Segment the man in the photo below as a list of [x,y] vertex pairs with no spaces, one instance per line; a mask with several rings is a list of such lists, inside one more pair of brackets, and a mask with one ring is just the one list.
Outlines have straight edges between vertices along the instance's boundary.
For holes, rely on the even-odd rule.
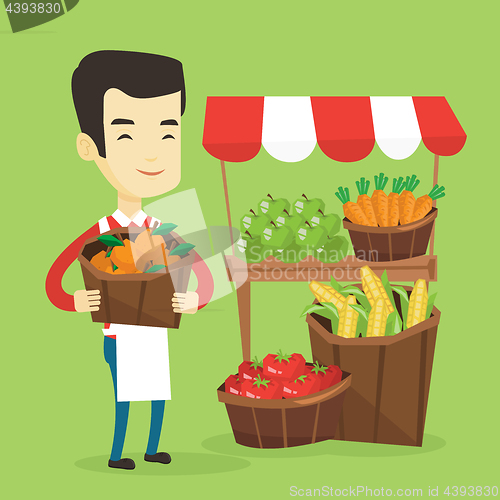
[[[83,160],[94,162],[109,183],[118,191],[118,209],[109,217],[104,217],[72,243],[59,257],[52,266],[46,280],[47,295],[53,304],[66,311],[88,312],[99,310],[100,303],[100,290],[78,290],[71,296],[63,291],[61,281],[65,271],[76,258],[86,239],[118,227],[149,227],[158,221],[142,212],[142,199],[163,194],[177,187],[181,178],[181,117],[184,113],[186,100],[182,63],[166,56],[132,52],[112,51],[99,51],[88,55],[81,61],[72,78],[73,99],[81,130],[77,137],[77,150]],[[117,396],[122,378],[119,364],[117,373],[117,342],[122,345],[121,352],[126,352],[126,339],[132,337],[140,340],[144,352],[139,354],[164,365],[162,369],[168,383],[157,391],[163,397],[152,401],[151,429],[145,456],[146,461],[167,464],[172,460],[168,453],[157,451],[163,417],[165,399],[170,399],[170,388],[166,329],[158,329],[125,325],[104,325],[104,353],[112,374],[116,404],[114,436],[112,450],[108,465],[113,468],[132,469],[136,466],[132,459],[121,457],[128,419],[129,401],[121,401]],[[196,273],[199,285],[196,292],[176,293],[172,299],[173,312],[194,313],[209,302],[213,292],[213,279],[205,263],[196,255],[192,270]],[[135,384],[154,385],[156,381],[143,378]],[[160,344],[154,344],[154,339],[160,337]],[[124,357],[121,367],[127,364]]]

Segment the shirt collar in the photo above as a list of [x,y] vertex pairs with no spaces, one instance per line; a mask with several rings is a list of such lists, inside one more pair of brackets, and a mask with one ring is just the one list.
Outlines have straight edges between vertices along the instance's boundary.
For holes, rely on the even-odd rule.
[[136,214],[132,220],[130,219],[118,209],[111,216],[123,227],[128,227],[132,222],[138,226],[141,227],[144,223],[147,217],[145,212],[141,210]]

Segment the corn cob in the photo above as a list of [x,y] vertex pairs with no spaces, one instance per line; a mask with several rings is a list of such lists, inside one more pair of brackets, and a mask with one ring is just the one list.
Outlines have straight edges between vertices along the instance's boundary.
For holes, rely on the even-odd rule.
[[382,297],[379,297],[376,301],[369,314],[368,321],[366,337],[380,337],[385,335],[387,320],[388,313],[386,304]]
[[425,320],[428,301],[428,295],[426,283],[425,279],[420,279],[415,282],[416,283],[410,296],[407,319],[407,329]]
[[346,301],[345,306],[339,314],[339,323],[338,328],[337,335],[347,338],[356,338],[356,330],[359,313],[350,307],[348,306],[351,304],[356,304],[356,299],[354,295],[348,295]]
[[386,305],[388,314],[391,314],[394,310],[391,302],[379,277],[367,266],[363,266],[361,269],[362,284],[363,290],[373,309],[377,298],[382,297]]
[[332,287],[328,285],[324,285],[316,281],[312,281],[309,285],[310,290],[311,290],[315,297],[319,302],[331,302],[337,309],[339,311],[342,309],[346,301],[346,298]]

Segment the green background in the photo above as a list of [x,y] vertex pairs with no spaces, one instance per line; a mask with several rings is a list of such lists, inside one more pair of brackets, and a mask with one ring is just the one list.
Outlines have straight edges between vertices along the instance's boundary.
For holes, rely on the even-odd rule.
[[[422,1],[410,5],[400,1],[338,2],[256,1],[243,5],[233,2],[148,2],[83,0],[73,11],[39,28],[12,35],[6,15],[0,15],[2,176],[3,261],[2,396],[2,488],[11,499],[49,495],[54,498],[139,498],[146,495],[174,498],[286,498],[292,485],[302,488],[365,486],[373,488],[424,488],[451,485],[493,485],[498,476],[498,296],[497,235],[498,136],[497,3],[477,0],[467,8],[456,1]],[[287,450],[259,451],[235,445],[224,406],[217,402],[216,388],[241,361],[236,301],[234,293],[208,306],[197,315],[183,318],[182,328],[170,335],[173,400],[167,403],[160,449],[172,453],[173,463],[166,467],[142,461],[149,429],[149,403],[132,403],[124,456],[136,458],[136,471],[116,471],[106,468],[113,427],[113,398],[110,374],[102,353],[102,331],[88,316],[59,311],[50,304],[44,293],[44,280],[51,263],[74,238],[116,208],[116,194],[93,165],[79,160],[74,141],[79,130],[70,92],[71,73],[86,54],[99,49],[125,49],[170,55],[183,61],[187,86],[187,106],[183,121],[183,176],[178,191],[196,187],[207,222],[214,225],[226,223],[220,164],[201,145],[206,95],[445,95],[469,137],[459,155],[441,158],[439,183],[447,186],[436,227],[436,250],[439,256],[438,308],[443,312],[438,337],[423,449],[333,442]],[[355,164],[340,164],[328,159],[318,148],[305,161],[291,165],[274,160],[264,150],[250,163],[227,165],[234,218],[256,205],[267,192],[293,200],[303,193],[326,200],[328,211],[342,211],[334,192],[339,184],[354,187],[354,179],[384,171],[389,177],[417,173],[422,180],[418,196],[431,188],[433,156],[422,144],[410,158],[398,162],[384,156],[376,145],[369,157]],[[297,317],[312,298],[305,283],[263,284],[253,284],[252,353],[261,356],[279,349],[311,356],[306,323]],[[74,263],[62,283],[70,293],[83,287],[79,267]]]

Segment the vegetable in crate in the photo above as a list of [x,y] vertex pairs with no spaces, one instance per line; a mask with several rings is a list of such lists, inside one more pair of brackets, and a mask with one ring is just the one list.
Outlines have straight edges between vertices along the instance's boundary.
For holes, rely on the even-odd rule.
[[368,323],[366,337],[378,337],[385,336],[386,330],[388,313],[386,304],[384,299],[380,295],[376,300],[374,305],[373,305],[368,317]]
[[356,185],[359,193],[357,203],[360,207],[364,213],[368,220],[370,226],[378,227],[378,225],[373,205],[372,200],[368,194],[369,184],[370,186],[370,181],[365,180],[365,178],[361,177],[360,181],[356,181]]
[[263,361],[264,376],[279,380],[295,380],[296,378],[304,373],[305,365],[305,359],[301,354],[295,353],[291,355],[283,354],[281,350],[276,354],[268,354]]
[[382,297],[385,302],[387,308],[388,314],[392,313],[394,309],[385,289],[379,277],[371,270],[369,266],[363,266],[360,271],[361,273],[363,290],[372,308],[374,307],[376,302],[379,297]]
[[241,395],[241,385],[242,385],[238,376],[236,375],[231,375],[226,379],[225,384],[225,392],[228,393],[237,395]]
[[382,172],[380,175],[374,177],[375,183],[375,189],[371,197],[376,219],[379,227],[389,227],[389,212],[388,197],[384,190],[385,187],[388,181],[388,177],[384,176]]
[[302,397],[320,391],[321,381],[316,377],[309,374],[303,374],[298,377],[294,380],[284,381],[283,384],[283,397],[287,398],[291,398]]
[[389,194],[388,199],[389,223],[390,227],[398,226],[400,217],[399,208],[399,201],[400,195],[406,184],[402,177],[397,178],[399,179],[393,178],[393,185],[392,192]]
[[362,225],[369,226],[370,224],[367,217],[364,213],[360,206],[356,203],[350,201],[349,189],[347,187],[345,188],[339,187],[337,192],[335,194],[343,204],[343,209],[345,217],[353,223]]
[[426,281],[422,279],[418,279],[415,283],[413,290],[410,296],[408,309],[407,324],[407,328],[414,326],[426,319],[428,296]]
[[345,305],[339,313],[339,324],[338,328],[337,335],[347,338],[355,338],[356,334],[357,324],[359,313],[352,308],[351,305],[356,305],[356,299],[354,295],[349,295],[346,299]]
[[445,196],[444,187],[440,187],[436,184],[432,189],[429,194],[424,195],[418,198],[415,203],[415,207],[411,222],[417,221],[424,218],[431,210],[432,208],[433,201]]
[[415,208],[416,201],[413,192],[420,182],[414,174],[411,178],[408,175],[406,178],[406,183],[405,188],[401,194],[399,198],[399,209],[400,221],[401,225],[410,223],[412,219]]
[[306,374],[309,372],[315,374],[320,381],[320,391],[332,386],[340,382],[342,378],[342,370],[338,366],[332,365],[326,366],[320,365],[317,360],[312,366],[306,366]]
[[309,287],[311,291],[319,302],[331,302],[337,309],[340,312],[344,306],[346,299],[342,294],[329,285],[325,285],[313,280],[309,283]]
[[241,386],[241,395],[245,397],[260,399],[282,399],[283,391],[283,386],[281,382],[275,379],[265,379],[259,375],[255,381],[249,380],[244,381]]
[[258,375],[263,376],[263,365],[261,361],[259,362],[258,358],[254,356],[253,361],[244,361],[239,365],[238,374],[239,378],[242,382],[246,380],[256,380]]
[[320,210],[324,211],[325,207],[325,203],[320,199],[316,198],[312,199],[308,199],[306,195],[302,193],[302,197],[295,201],[294,206],[294,212],[302,217],[303,220],[309,220]]
[[285,210],[290,211],[290,203],[284,198],[275,199],[268,193],[267,198],[262,199],[259,205],[259,212],[262,214],[267,216],[270,220],[274,220]]

